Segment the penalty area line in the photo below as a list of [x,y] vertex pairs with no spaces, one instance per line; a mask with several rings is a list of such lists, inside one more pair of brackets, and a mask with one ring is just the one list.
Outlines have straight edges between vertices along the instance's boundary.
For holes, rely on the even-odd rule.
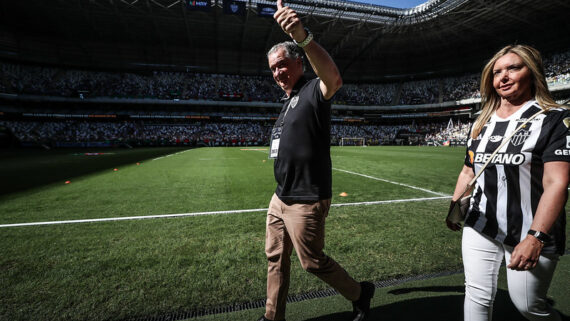
[[[192,213],[170,214],[151,215],[141,216],[120,217],[108,218],[85,219],[75,220],[54,221],[42,222],[18,223],[10,224],[0,224],[0,228],[32,226],[69,224],[82,223],[90,223],[116,221],[139,220],[148,219],[169,218],[186,217],[206,215],[227,214],[252,213],[255,212],[266,212],[268,208],[260,208],[256,209],[231,210],[221,211],[196,212]],[[419,198],[394,200],[374,201],[347,203],[341,203],[331,204],[331,207],[353,206],[368,205],[374,205],[395,203],[412,202],[436,200],[450,198],[452,196],[440,196],[442,197]]]
[[398,185],[410,188],[423,191],[429,193],[441,196],[443,197],[448,195],[441,193],[436,192],[426,189],[415,186],[410,185],[392,181],[363,174],[350,171],[342,169],[334,168],[332,169],[335,170],[347,173],[354,175],[360,176],[371,179],[389,183],[392,184]]

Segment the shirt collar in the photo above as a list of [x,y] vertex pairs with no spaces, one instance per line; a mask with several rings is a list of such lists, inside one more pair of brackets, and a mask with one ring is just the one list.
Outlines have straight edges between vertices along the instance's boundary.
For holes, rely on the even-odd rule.
[[298,94],[298,93],[305,83],[307,83],[308,80],[303,76],[301,76],[294,86],[293,90],[291,92],[290,96],[287,96],[287,94],[285,94],[281,97],[280,101],[285,101]]

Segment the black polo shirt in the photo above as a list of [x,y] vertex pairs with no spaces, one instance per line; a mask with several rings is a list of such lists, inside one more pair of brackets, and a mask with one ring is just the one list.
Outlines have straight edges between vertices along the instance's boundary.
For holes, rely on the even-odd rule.
[[319,77],[308,81],[302,77],[296,84],[290,96],[283,98],[284,104],[275,126],[282,126],[281,135],[277,158],[274,163],[274,175],[277,182],[276,195],[283,201],[313,201],[332,198],[332,168],[330,156],[330,114],[331,104],[330,100],[325,100],[319,87],[320,81]]

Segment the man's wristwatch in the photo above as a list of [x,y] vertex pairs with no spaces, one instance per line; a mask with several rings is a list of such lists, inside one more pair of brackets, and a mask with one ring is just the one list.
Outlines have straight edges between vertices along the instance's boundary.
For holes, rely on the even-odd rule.
[[540,231],[537,231],[530,229],[528,230],[528,234],[533,236],[537,239],[543,244],[550,241],[550,236],[547,234]]
[[305,27],[304,29],[307,33],[307,37],[301,42],[297,42],[294,38],[293,41],[298,47],[303,48],[309,44],[313,39],[313,35],[309,29]]

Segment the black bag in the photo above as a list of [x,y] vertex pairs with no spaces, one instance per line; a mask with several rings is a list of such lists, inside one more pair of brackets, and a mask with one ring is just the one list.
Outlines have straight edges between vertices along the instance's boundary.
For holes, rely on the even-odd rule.
[[449,210],[447,220],[454,224],[457,224],[464,221],[470,204],[471,197],[470,195],[460,199],[459,201],[451,201]]

